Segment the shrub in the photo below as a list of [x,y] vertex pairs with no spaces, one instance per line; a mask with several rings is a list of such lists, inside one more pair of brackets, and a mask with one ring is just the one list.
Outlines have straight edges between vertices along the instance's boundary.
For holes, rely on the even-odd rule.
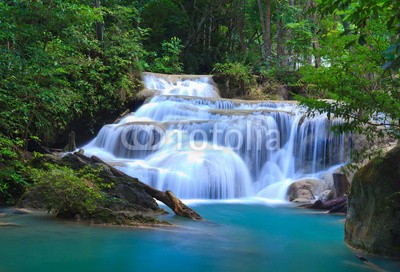
[[214,65],[213,73],[217,76],[217,81],[224,82],[226,91],[225,96],[230,97],[246,95],[251,86],[255,84],[255,78],[251,71],[250,67],[242,63],[238,62],[228,62],[224,63],[218,63]]
[[174,37],[167,41],[162,42],[162,56],[155,58],[154,62],[150,66],[150,71],[155,72],[171,74],[175,74],[183,72],[183,65],[180,60],[180,56],[183,46],[179,38]]
[[7,204],[14,204],[25,191],[26,188],[29,184],[25,181],[24,174],[26,169],[21,159],[21,154],[17,146],[22,145],[22,141],[18,140],[12,140],[6,137],[0,133],[0,203]]
[[28,196],[36,202],[40,206],[55,214],[59,217],[66,218],[71,218],[78,214],[84,218],[89,218],[94,214],[106,203],[107,199],[101,189],[110,185],[103,182],[97,175],[99,170],[94,170],[88,166],[76,172],[70,168],[46,163],[44,169],[30,168],[31,179],[35,183],[29,192]]

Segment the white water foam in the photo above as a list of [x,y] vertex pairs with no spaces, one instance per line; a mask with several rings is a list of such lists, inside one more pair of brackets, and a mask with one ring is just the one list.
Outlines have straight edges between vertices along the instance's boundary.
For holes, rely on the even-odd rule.
[[[297,179],[317,176],[332,167],[337,167],[347,161],[348,140],[346,134],[336,135],[328,130],[336,121],[329,120],[324,114],[311,118],[304,115],[305,109],[295,103],[287,102],[260,101],[256,102],[220,99],[208,78],[180,81],[175,84],[164,79],[152,75],[144,77],[146,88],[158,90],[161,95],[153,97],[151,101],[138,109],[135,114],[127,116],[117,124],[104,126],[95,139],[84,148],[86,154],[98,156],[113,164],[119,169],[130,175],[138,178],[144,182],[161,190],[170,190],[181,199],[202,199],[206,201],[212,199],[268,199],[267,203],[279,203],[285,200],[288,186]],[[150,148],[161,140],[163,144],[156,149]],[[278,139],[271,139],[275,131],[278,135]],[[164,139],[156,129],[165,132]],[[142,148],[136,149],[138,145]]]

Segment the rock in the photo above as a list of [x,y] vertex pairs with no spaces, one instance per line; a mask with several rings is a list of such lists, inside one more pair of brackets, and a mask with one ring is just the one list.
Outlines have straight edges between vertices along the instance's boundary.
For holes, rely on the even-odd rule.
[[[195,220],[201,220],[202,217],[184,204],[169,191],[163,192],[156,189],[124,173],[94,156],[90,158],[83,155],[81,151],[65,155],[58,163],[58,165],[67,166],[74,170],[79,170],[86,166],[96,169],[95,175],[100,179],[102,185],[101,189],[106,200],[100,204],[96,206],[94,211],[88,212],[78,210],[74,208],[71,209],[67,208],[66,211],[57,210],[57,217],[76,220],[80,219],[92,221],[96,223],[115,224],[120,225],[155,224],[166,224],[154,217],[167,213],[167,212],[159,207],[155,199],[159,200],[165,204],[173,210],[175,214]],[[21,203],[23,207],[27,207],[45,209],[49,209],[48,204],[44,203],[42,190],[33,188],[26,193]]]
[[333,186],[333,173],[334,173],[337,171],[335,170],[330,172],[326,172],[322,175],[321,179],[324,180],[327,185],[332,188]]
[[320,196],[320,199],[324,201],[328,201],[333,199],[334,197],[333,198],[333,194],[332,190],[325,190],[325,192],[324,190]]
[[60,164],[64,166],[67,166],[75,170],[78,170],[89,164],[89,162],[83,159],[75,154],[69,153],[68,153],[63,157],[60,163]]
[[400,145],[398,145],[381,158],[376,158],[357,171],[353,179],[350,191],[348,203],[348,210],[345,227],[345,239],[348,244],[353,247],[373,254],[396,257],[400,257]]
[[46,163],[55,164],[59,164],[61,160],[61,156],[58,156],[54,154],[44,154],[43,156],[35,157],[30,160],[29,164],[34,167],[39,168],[44,167],[42,166]]
[[[90,166],[96,169],[100,169],[98,176],[107,184],[109,184],[109,188],[104,188],[103,190],[108,196],[110,200],[108,206],[104,207],[114,212],[117,211],[130,211],[133,213],[153,215],[163,214],[164,210],[160,209],[153,197],[150,196],[139,182],[133,182],[138,179],[119,177],[115,176],[107,164],[93,161],[89,158],[85,157],[79,153],[67,153],[61,160],[55,161],[60,165],[69,167],[75,170],[79,170],[86,166]],[[24,197],[21,204],[25,207],[38,208],[46,208],[41,198],[41,196],[34,192],[29,192]]]
[[311,202],[319,198],[319,197],[328,187],[324,181],[320,179],[302,179],[295,182],[290,185],[287,193],[289,200],[302,203]]
[[107,165],[109,169],[116,177],[126,179],[129,183],[136,184],[142,188],[148,195],[162,202],[166,205],[177,215],[183,217],[189,218],[193,220],[203,220],[203,218],[196,212],[187,206],[170,191],[168,190],[164,192],[156,189],[140,181],[139,180],[128,175],[108,164],[104,162],[99,158],[95,156],[92,156],[91,159],[94,162],[99,163],[103,163],[106,167]]
[[32,152],[37,152],[43,154],[50,154],[50,152],[43,147],[42,146],[37,140],[30,138],[27,142],[27,151]]
[[160,209],[153,197],[146,193],[144,189],[140,184],[136,182],[132,182],[128,179],[126,179],[121,177],[115,178],[115,176],[112,180],[115,185],[113,188],[108,191],[109,194],[121,200],[116,204],[111,207],[118,210],[133,210],[143,212],[156,212],[160,210]]
[[299,197],[301,198],[297,198],[292,201],[292,202],[302,204],[307,204],[311,202],[310,198],[308,197]]
[[103,224],[117,225],[130,226],[170,226],[171,224],[165,221],[160,221],[152,217],[141,215],[143,214],[134,213],[130,211],[115,211],[104,209],[105,210],[98,211],[95,217],[91,221],[92,223]]

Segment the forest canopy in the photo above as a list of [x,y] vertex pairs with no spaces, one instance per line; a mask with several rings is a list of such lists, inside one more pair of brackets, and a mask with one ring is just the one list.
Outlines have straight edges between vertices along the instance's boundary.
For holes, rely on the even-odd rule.
[[[120,112],[140,88],[140,75],[141,71],[206,74],[220,71],[247,80],[259,76],[283,84],[306,86],[308,99],[299,98],[312,109],[323,110],[344,118],[353,124],[342,129],[357,129],[370,122],[370,117],[384,113],[386,120],[379,119],[379,124],[391,125],[390,133],[398,133],[399,107],[399,17],[400,3],[394,0],[365,1],[321,0],[236,0],[232,1],[220,0],[139,0],[135,1],[117,0],[5,0],[0,2],[0,128],[4,135],[26,139],[34,135],[51,144],[58,135],[71,128],[71,123],[83,118],[87,123],[99,123],[103,111]],[[326,103],[311,98],[334,98],[338,103]]]

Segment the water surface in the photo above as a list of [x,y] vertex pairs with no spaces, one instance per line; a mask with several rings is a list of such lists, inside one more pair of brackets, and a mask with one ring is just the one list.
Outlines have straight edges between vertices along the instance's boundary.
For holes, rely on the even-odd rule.
[[[111,228],[70,223],[52,219],[43,214],[9,215],[0,219],[1,222],[14,222],[22,227],[2,227],[0,233],[0,271],[156,271],[373,271],[355,257],[353,252],[343,243],[343,216],[322,214],[288,207],[273,207],[260,203],[237,203],[209,202],[200,204],[190,203],[208,222],[195,222],[170,215],[165,218],[179,226],[174,228],[151,229]],[[400,271],[400,263],[386,259],[372,258],[370,260],[389,271]]]

